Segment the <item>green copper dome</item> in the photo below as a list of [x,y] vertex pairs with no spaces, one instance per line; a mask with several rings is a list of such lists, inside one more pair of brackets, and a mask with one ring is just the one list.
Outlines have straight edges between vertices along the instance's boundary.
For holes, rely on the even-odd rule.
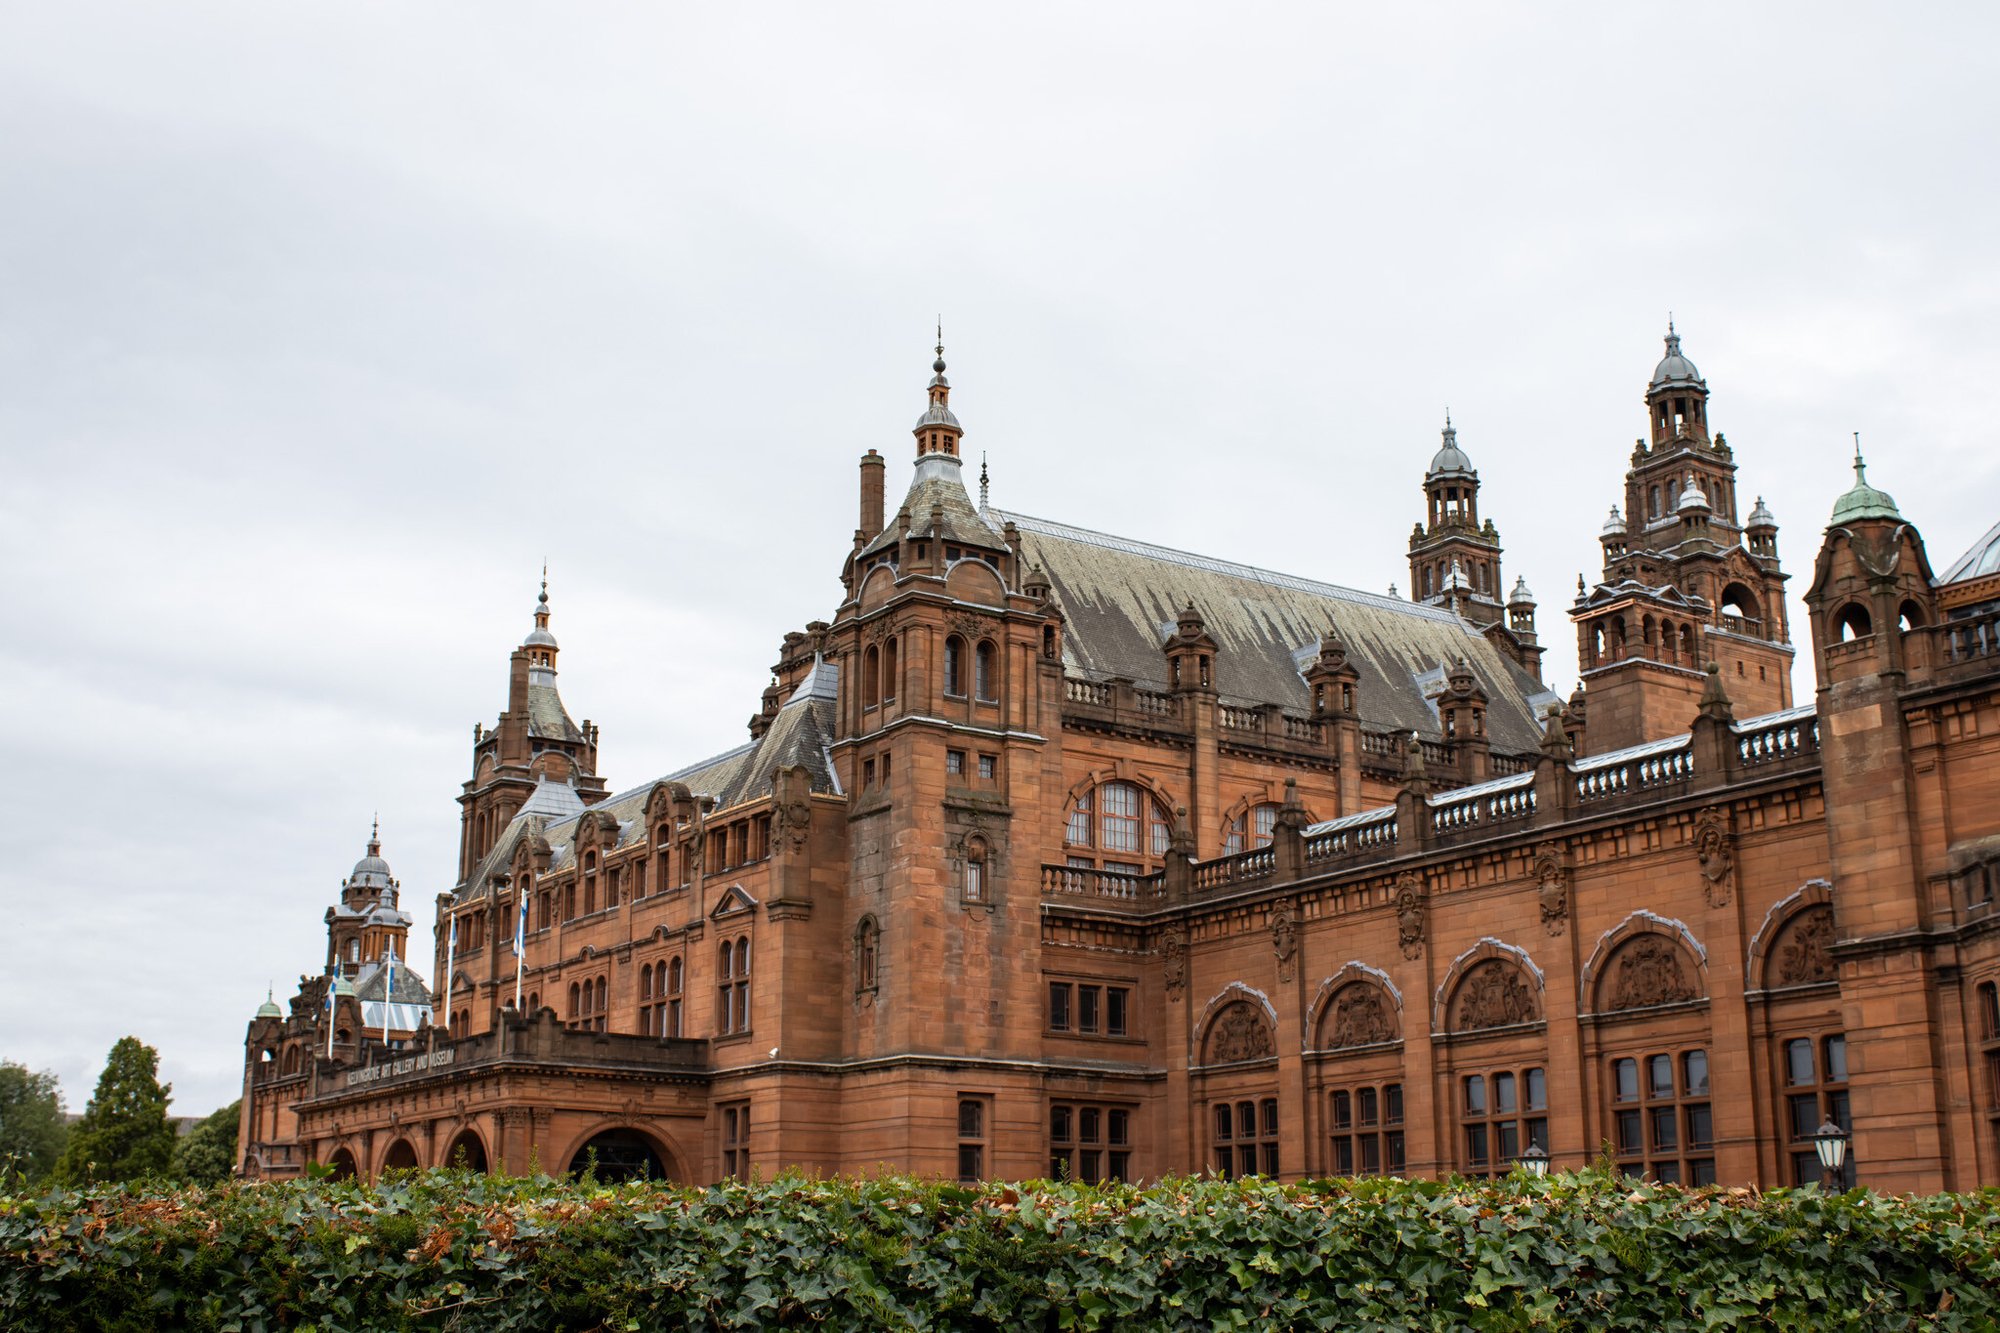
[[1865,465],[1857,450],[1854,466],[1856,475],[1856,484],[1837,501],[1832,512],[1830,523],[1834,525],[1865,519],[1901,520],[1901,516],[1892,497],[1887,493],[1871,486],[1865,477]]

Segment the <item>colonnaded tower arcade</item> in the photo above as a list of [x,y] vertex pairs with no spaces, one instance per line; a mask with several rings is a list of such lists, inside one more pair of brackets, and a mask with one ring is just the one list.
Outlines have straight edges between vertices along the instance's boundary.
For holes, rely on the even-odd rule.
[[598,774],[598,729],[564,704],[546,582],[494,725],[476,727],[461,805],[461,861],[418,975],[405,962],[411,920],[375,837],[329,911],[326,963],[248,1027],[241,1170],[252,1177],[439,1164],[714,1180],[790,1168],[994,1178],[1154,1178],[1169,1172],[1491,1175],[1534,1148],[1571,1167],[1599,1157],[1660,1180],[1771,1185],[1818,1178],[1813,1137],[1829,1125],[1850,1140],[1848,1179],[1899,1192],[2000,1182],[2000,527],[1938,575],[1916,528],[1862,470],[1827,521],[1805,595],[1816,689],[1797,703],[1776,522],[1760,499],[1744,511],[1734,450],[1709,424],[1709,389],[1673,331],[1643,394],[1648,424],[1601,535],[1603,575],[1573,602],[1583,679],[1567,698],[1543,683],[1534,594],[1502,576],[1500,532],[1452,423],[1423,475],[1407,597],[1383,596],[997,508],[966,487],[962,428],[939,347],[901,497],[891,509],[886,457],[861,458],[858,520],[828,616],[786,633],[740,746],[622,788]]

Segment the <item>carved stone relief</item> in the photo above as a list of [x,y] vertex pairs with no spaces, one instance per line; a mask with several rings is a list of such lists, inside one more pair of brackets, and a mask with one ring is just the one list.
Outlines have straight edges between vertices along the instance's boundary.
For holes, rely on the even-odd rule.
[[1275,1051],[1271,1028],[1257,1007],[1246,1001],[1235,1001],[1225,1006],[1211,1025],[1207,1043],[1205,1064],[1229,1063],[1270,1057]]
[[1415,959],[1422,954],[1427,908],[1427,898],[1420,875],[1407,870],[1397,878],[1396,885],[1397,891],[1395,901],[1398,925],[1399,944],[1406,958]]
[[1620,951],[1606,1011],[1616,1011],[1689,1001],[1698,998],[1698,992],[1686,975],[1680,949],[1663,937],[1649,934],[1638,937]]
[[807,840],[810,830],[811,812],[809,803],[800,797],[777,804],[774,821],[779,835],[787,846],[794,850],[802,848]]
[[1569,875],[1560,846],[1551,844],[1539,851],[1534,864],[1534,873],[1537,884],[1541,919],[1548,936],[1559,936],[1564,932],[1568,915]]
[[1810,908],[1791,926],[1775,960],[1774,986],[1783,986],[1822,983],[1837,979],[1837,966],[1827,950],[1834,938],[1834,919],[1831,907],[1822,905]]
[[1452,1026],[1454,1031],[1474,1031],[1535,1021],[1539,1016],[1539,1008],[1532,988],[1516,966],[1498,959],[1490,959],[1474,965],[1459,987]]
[[1289,983],[1293,980],[1295,960],[1298,952],[1299,932],[1289,904],[1280,904],[1274,911],[1270,919],[1270,928],[1280,981]]
[[1694,833],[1694,842],[1703,882],[1704,896],[1711,907],[1724,907],[1730,903],[1733,889],[1734,854],[1733,837],[1727,812],[1719,807],[1710,807],[1698,813]]
[[1164,987],[1170,1000],[1177,1001],[1183,996],[1187,982],[1187,940],[1183,931],[1177,927],[1167,931],[1162,941]]
[[1380,988],[1365,982],[1353,982],[1341,988],[1333,998],[1327,1030],[1327,1049],[1338,1049],[1390,1041],[1396,1038],[1395,1026],[1389,1015],[1389,1007]]

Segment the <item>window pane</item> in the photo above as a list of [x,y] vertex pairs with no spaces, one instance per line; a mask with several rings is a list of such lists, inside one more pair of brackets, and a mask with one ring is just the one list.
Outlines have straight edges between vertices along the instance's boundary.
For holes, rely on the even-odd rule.
[[1632,1058],[1621,1058],[1613,1062],[1614,1100],[1621,1102],[1638,1100],[1638,1084],[1637,1061]]
[[1262,1115],[1263,1133],[1268,1136],[1278,1133],[1278,1104],[1276,1099],[1265,1099],[1262,1103]]
[[1673,1076],[1673,1062],[1670,1056],[1662,1054],[1649,1057],[1649,1092],[1652,1099],[1670,1098],[1674,1095]]
[[1263,1159],[1262,1171],[1265,1175],[1275,1177],[1280,1174],[1279,1155],[1279,1145],[1272,1141],[1263,1145],[1262,1153]]
[[1379,1135],[1362,1135],[1360,1141],[1361,1169],[1366,1174],[1380,1174],[1381,1168]]
[[1387,1124],[1401,1124],[1403,1119],[1403,1098],[1401,1084],[1389,1084],[1383,1089],[1384,1097],[1384,1119]]
[[1791,1138],[1798,1139],[1808,1138],[1816,1132],[1819,1122],[1818,1097],[1812,1093],[1787,1097]]
[[1713,1159],[1697,1159],[1689,1162],[1689,1184],[1696,1186],[1714,1185],[1717,1181],[1715,1163]]
[[1637,1154],[1642,1150],[1640,1113],[1634,1110],[1616,1112],[1615,1119],[1617,1152],[1622,1156]]
[[1099,1108],[1092,1106],[1080,1108],[1078,1115],[1078,1138],[1081,1143],[1096,1143],[1100,1141],[1101,1127]]
[[1843,1083],[1848,1081],[1845,1057],[1845,1043],[1844,1036],[1836,1035],[1824,1039],[1824,1058],[1825,1081],[1831,1083]]
[[1530,1144],[1540,1148],[1546,1153],[1549,1149],[1548,1132],[1548,1121],[1544,1116],[1526,1120],[1527,1139]]
[[1652,1149],[1657,1152],[1674,1151],[1678,1146],[1677,1127],[1674,1109],[1670,1106],[1653,1108],[1649,1112]]
[[1817,1082],[1814,1065],[1813,1046],[1811,1040],[1800,1038],[1786,1042],[1787,1082],[1794,1086],[1808,1086]]
[[1464,1079],[1464,1108],[1466,1113],[1475,1115],[1484,1113],[1486,1105],[1484,1080],[1482,1076],[1472,1075]]
[[1257,1122],[1255,1104],[1249,1100],[1237,1103],[1237,1118],[1238,1134],[1240,1138],[1255,1137]]
[[1049,989],[1049,1025],[1052,1030],[1063,1031],[1070,1027],[1070,1010],[1071,988],[1068,983],[1051,983]]
[[1097,1031],[1099,1017],[1098,1013],[1101,990],[1098,986],[1078,986],[1077,1028],[1080,1032],[1093,1033]]
[[1108,1114],[1108,1141],[1115,1145],[1123,1145],[1129,1143],[1129,1112],[1122,1109],[1113,1109]]
[[1688,1147],[1694,1149],[1705,1149],[1712,1145],[1713,1137],[1711,1109],[1707,1103],[1689,1105],[1685,1110],[1686,1122],[1686,1139]]
[[1090,845],[1092,822],[1088,797],[1081,798],[1069,814],[1065,837],[1067,842],[1077,845]]
[[1512,1120],[1499,1122],[1496,1126],[1497,1136],[1496,1148],[1498,1160],[1503,1163],[1510,1162],[1518,1157],[1520,1149],[1518,1123]]
[[1246,1144],[1239,1149],[1239,1171],[1245,1176],[1258,1174],[1259,1169],[1259,1150],[1255,1144]]
[[1225,1102],[1214,1106],[1215,1120],[1215,1136],[1218,1141],[1226,1141],[1232,1137],[1232,1107]]
[[983,1137],[983,1104],[976,1100],[962,1100],[959,1105],[959,1135],[965,1138],[976,1138]]
[[1540,1068],[1531,1068],[1525,1073],[1526,1089],[1526,1097],[1525,1108],[1529,1110],[1544,1110],[1547,1106],[1546,1079],[1544,1070]]
[[1681,1175],[1679,1162],[1674,1160],[1667,1160],[1655,1163],[1653,1172],[1655,1179],[1662,1183],[1671,1184],[1680,1184]]
[[1842,1129],[1851,1133],[1852,1129],[1849,1107],[1849,1095],[1844,1090],[1826,1093],[1827,1112],[1830,1119]]
[[1079,1179],[1086,1182],[1095,1182],[1101,1179],[1100,1163],[1101,1155],[1098,1150],[1085,1150],[1079,1152],[1077,1170]]
[[1106,1175],[1109,1180],[1124,1182],[1130,1178],[1129,1163],[1130,1154],[1126,1152],[1114,1151],[1107,1154],[1108,1167]]
[[1364,1088],[1358,1091],[1359,1122],[1365,1126],[1373,1126],[1379,1122],[1377,1091],[1372,1088]]
[[1108,1035],[1122,1036],[1127,1034],[1127,1008],[1128,992],[1125,988],[1115,987],[1107,989],[1106,998],[1106,1031]]
[[1684,1053],[1683,1060],[1684,1096],[1704,1096],[1708,1094],[1708,1061],[1704,1051],[1697,1050]]
[[1073,1125],[1071,1108],[1064,1105],[1051,1106],[1051,1139],[1056,1142],[1069,1142],[1073,1137]]
[[1332,1124],[1337,1128],[1350,1128],[1353,1123],[1353,1099],[1347,1091],[1337,1091],[1332,1094]]
[[1386,1170],[1394,1175],[1403,1172],[1405,1162],[1404,1135],[1399,1130],[1386,1134]]
[[1355,1169],[1354,1142],[1350,1136],[1338,1136],[1333,1141],[1333,1164],[1334,1174],[1342,1176],[1352,1176]]
[[1503,1073],[1492,1076],[1493,1108],[1496,1114],[1510,1114],[1516,1109],[1515,1090],[1515,1077],[1510,1073]]
[[959,1146],[958,1155],[958,1173],[960,1181],[971,1182],[979,1180],[983,1175],[983,1148],[975,1143]]
[[1488,1142],[1486,1125],[1468,1125],[1465,1131],[1466,1139],[1467,1163],[1469,1167],[1484,1167],[1488,1162]]

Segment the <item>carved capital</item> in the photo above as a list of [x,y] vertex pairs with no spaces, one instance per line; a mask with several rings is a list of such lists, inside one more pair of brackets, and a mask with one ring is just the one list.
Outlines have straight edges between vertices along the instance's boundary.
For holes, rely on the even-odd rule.
[[1730,903],[1733,891],[1734,863],[1734,833],[1730,813],[1722,807],[1708,807],[1697,813],[1693,836],[1693,840],[1703,882],[1704,897],[1711,907],[1725,907]]

